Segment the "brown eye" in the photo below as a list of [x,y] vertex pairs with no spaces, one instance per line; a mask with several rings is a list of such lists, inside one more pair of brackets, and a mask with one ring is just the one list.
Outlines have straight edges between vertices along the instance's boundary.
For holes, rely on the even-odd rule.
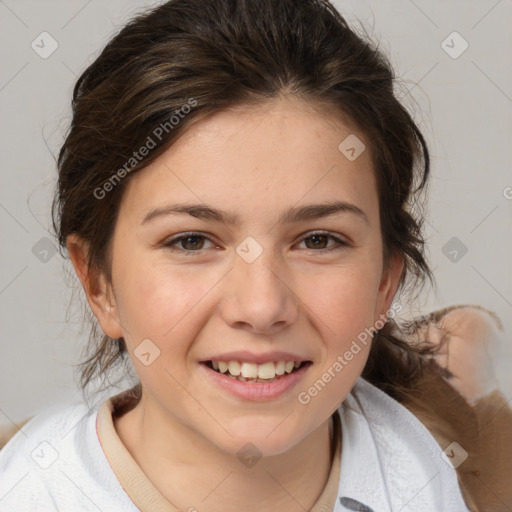
[[[327,252],[338,249],[339,249],[349,245],[338,238],[326,233],[315,233],[311,235],[302,239],[301,244],[303,241],[306,245],[306,248],[318,252]],[[337,243],[330,247],[327,245],[329,239],[333,240]]]
[[[182,252],[190,254],[192,253],[199,252],[204,248],[204,241],[212,241],[204,235],[195,233],[188,233],[170,240],[163,243],[163,246],[170,249],[172,251]],[[182,247],[177,247],[178,244]]]
[[201,236],[195,235],[192,236],[182,237],[180,241],[184,249],[189,250],[194,250],[201,249],[205,238]]
[[328,243],[328,239],[329,237],[325,235],[314,235],[304,240],[306,241],[306,246],[308,240],[312,242],[310,247],[307,248],[316,249],[320,248],[321,249],[325,248],[326,244]]

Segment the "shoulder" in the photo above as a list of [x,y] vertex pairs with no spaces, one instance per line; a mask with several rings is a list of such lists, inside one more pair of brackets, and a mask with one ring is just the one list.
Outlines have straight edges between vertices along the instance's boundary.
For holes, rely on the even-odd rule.
[[[41,511],[56,510],[46,480],[53,478],[54,474],[51,468],[55,468],[66,437],[79,422],[82,418],[86,418],[92,413],[84,404],[76,403],[50,406],[38,414],[21,427],[0,451],[0,511],[33,510]],[[70,454],[70,444],[66,443],[67,454]]]
[[0,512],[74,510],[86,511],[106,507],[128,510],[136,510],[114,474],[102,449],[96,430],[96,422],[99,405],[89,409],[84,403],[69,403],[49,408],[37,415],[22,428],[5,446],[0,452]]
[[[467,510],[454,468],[444,460],[441,448],[426,427],[403,405],[363,378],[359,378],[340,409],[342,421],[343,450],[353,454],[351,461],[353,465],[361,464],[378,467],[372,478],[381,481],[382,494],[388,496],[394,510],[428,510],[451,511]],[[367,474],[369,470],[365,467],[362,474]]]
[[429,450],[436,448],[435,456],[439,455],[437,451],[438,446],[434,444],[434,440],[429,431],[419,419],[405,406],[371,383],[361,377],[354,386],[346,402],[346,406],[365,420],[374,432],[403,440],[409,440],[427,446]]
[[134,511],[138,509],[127,495],[109,464],[99,440],[96,428],[98,413],[102,404],[98,403],[91,408],[81,402],[63,404],[48,408],[29,421],[0,451],[0,512],[74,510],[78,511],[117,510]]
[[52,441],[63,439],[70,430],[82,419],[93,414],[93,410],[88,409],[86,405],[82,403],[69,403],[56,405],[47,408],[32,418],[20,427],[0,451],[0,472],[5,469],[8,465],[19,462],[28,462],[24,457],[27,453],[30,458],[34,451],[38,446],[39,442],[46,442],[48,445]]

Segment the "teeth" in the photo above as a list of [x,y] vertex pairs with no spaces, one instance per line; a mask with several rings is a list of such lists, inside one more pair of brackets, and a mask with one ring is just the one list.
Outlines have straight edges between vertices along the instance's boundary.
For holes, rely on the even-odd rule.
[[277,362],[267,362],[259,365],[254,363],[246,362],[233,361],[212,361],[212,366],[214,370],[236,377],[241,381],[245,381],[253,379],[271,380],[286,373],[290,373],[295,369],[299,368],[302,362],[288,361],[281,360]]
[[241,366],[241,375],[245,378],[256,378],[258,375],[258,366],[257,364],[244,362]]
[[273,362],[270,362],[259,365],[258,366],[258,378],[263,379],[273,379],[275,376],[275,365]]
[[[235,361],[230,361],[228,364],[228,370],[231,375],[235,376],[239,376],[241,373],[241,366],[239,362]],[[243,375],[244,377],[247,375]]]

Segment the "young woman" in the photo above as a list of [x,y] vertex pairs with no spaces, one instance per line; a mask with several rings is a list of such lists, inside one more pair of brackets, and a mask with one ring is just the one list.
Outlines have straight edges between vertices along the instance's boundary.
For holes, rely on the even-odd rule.
[[416,416],[403,403],[427,404],[420,382],[432,373],[435,345],[408,342],[394,319],[401,307],[393,300],[411,279],[413,288],[432,276],[423,252],[422,219],[409,208],[426,186],[429,173],[429,154],[422,134],[393,93],[393,73],[387,60],[373,45],[354,33],[327,0],[172,0],[130,21],[80,77],[73,92],[73,122],[59,156],[59,184],[54,206],[56,232],[62,247],[66,248],[103,334],[92,338],[92,354],[83,366],[82,387],[129,357],[140,383],[95,407],[77,406],[48,410],[23,427],[27,437],[15,436],[0,453],[0,510],[285,511],[467,511],[472,498],[462,491],[456,470],[471,447],[451,443],[446,452],[427,427],[428,411]]

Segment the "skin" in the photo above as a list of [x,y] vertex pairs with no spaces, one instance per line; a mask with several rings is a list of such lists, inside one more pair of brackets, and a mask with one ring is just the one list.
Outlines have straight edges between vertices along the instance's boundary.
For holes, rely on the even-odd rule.
[[[332,413],[338,408],[362,372],[368,356],[369,343],[305,406],[296,397],[314,384],[361,333],[389,310],[398,286],[403,260],[398,254],[383,268],[377,188],[370,156],[370,141],[355,127],[329,110],[286,96],[256,108],[240,107],[219,113],[192,126],[178,141],[144,170],[132,176],[124,195],[113,237],[112,254],[112,282],[86,271],[84,245],[74,235],[68,239],[68,250],[91,307],[105,333],[114,338],[123,336],[144,392],[139,404],[115,423],[120,438],[156,488],[177,507],[213,511],[309,510],[325,487],[331,463],[330,433]],[[212,385],[198,370],[199,360],[231,350],[246,350],[259,354],[274,350],[290,351],[314,362],[300,383],[292,390],[271,401],[258,402],[239,399]],[[142,226],[142,220],[151,209],[175,203],[202,203],[240,215],[239,227],[183,215],[161,216]],[[369,222],[350,212],[288,224],[278,224],[278,216],[292,207],[337,200],[350,202],[364,211]],[[337,147],[350,134],[355,134],[367,147],[355,161],[349,161]],[[132,353],[144,339],[151,339],[161,354],[147,367]],[[264,250],[254,262],[248,264],[235,250],[250,235]],[[263,456],[251,469],[243,466],[236,452],[250,441]],[[162,243],[194,230],[210,238],[174,243],[175,253]],[[341,247],[333,238],[310,239],[320,229],[349,244]],[[321,249],[333,247],[340,248],[324,254]]]
[[418,337],[428,339],[433,345],[443,344],[435,356],[438,364],[452,373],[453,377],[447,379],[450,384],[465,398],[469,405],[475,406],[477,402],[499,388],[493,364],[493,356],[502,338],[503,330],[499,320],[490,311],[478,306],[467,305],[455,308],[443,315],[438,324],[429,324],[418,333]]

